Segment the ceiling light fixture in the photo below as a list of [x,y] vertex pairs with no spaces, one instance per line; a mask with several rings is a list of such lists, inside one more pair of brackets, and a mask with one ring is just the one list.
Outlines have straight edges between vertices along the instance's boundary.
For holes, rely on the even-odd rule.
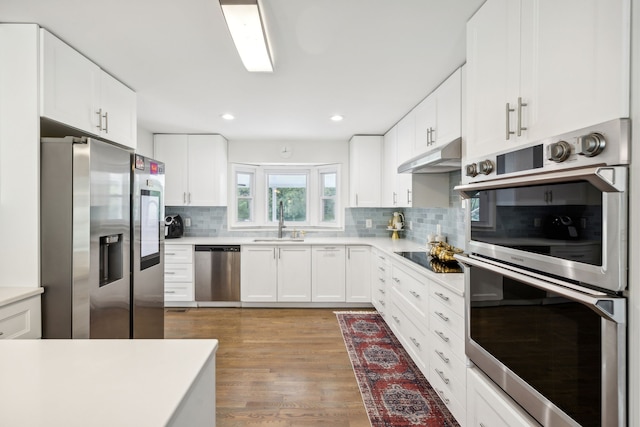
[[264,22],[258,2],[258,0],[220,0],[220,4],[228,27],[237,50],[246,69],[251,72],[273,72],[273,66],[270,49],[267,38]]
[[337,114],[330,117],[331,120],[337,122],[341,121],[345,118],[341,115],[337,115]]
[[233,120],[235,118],[232,114],[228,113],[225,113],[221,115],[221,119],[222,118],[225,120]]

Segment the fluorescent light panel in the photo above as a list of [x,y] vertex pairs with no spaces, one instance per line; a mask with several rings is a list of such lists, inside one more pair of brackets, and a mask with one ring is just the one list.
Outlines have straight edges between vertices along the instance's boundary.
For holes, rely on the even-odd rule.
[[273,72],[273,65],[271,59],[270,51],[265,32],[259,7],[257,0],[220,0],[220,4],[228,27],[237,50],[246,69],[251,72]]

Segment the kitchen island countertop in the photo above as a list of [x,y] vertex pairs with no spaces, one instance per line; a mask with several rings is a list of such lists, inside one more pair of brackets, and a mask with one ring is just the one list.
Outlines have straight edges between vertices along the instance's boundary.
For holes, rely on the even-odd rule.
[[[0,343],[0,400],[3,404],[0,413],[0,425],[29,427],[42,426],[133,426],[214,425],[215,415],[215,354],[218,344],[218,340],[5,340]],[[198,413],[199,418],[188,418],[187,411]],[[188,399],[184,396],[194,396],[199,393],[198,398]],[[206,424],[201,423],[203,411]]]

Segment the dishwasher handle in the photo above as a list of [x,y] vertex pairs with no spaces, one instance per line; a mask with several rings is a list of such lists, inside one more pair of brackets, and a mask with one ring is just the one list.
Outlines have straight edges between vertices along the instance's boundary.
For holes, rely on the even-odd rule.
[[228,246],[230,245],[195,245],[195,251],[198,252],[240,252],[240,246],[236,245]]

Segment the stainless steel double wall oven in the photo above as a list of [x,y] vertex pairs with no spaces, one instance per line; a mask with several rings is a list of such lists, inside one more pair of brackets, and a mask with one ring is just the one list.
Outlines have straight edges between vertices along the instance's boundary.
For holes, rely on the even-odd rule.
[[619,119],[471,161],[466,167],[464,183],[457,188],[467,201],[467,255],[459,258],[466,266],[467,321],[466,353],[471,360],[544,426],[621,426],[626,424],[626,316],[628,200],[629,120]]

